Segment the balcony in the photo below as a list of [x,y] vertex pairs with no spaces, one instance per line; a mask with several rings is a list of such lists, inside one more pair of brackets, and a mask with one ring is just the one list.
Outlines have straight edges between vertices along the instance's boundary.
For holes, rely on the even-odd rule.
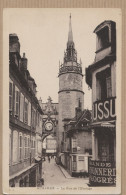
[[14,123],[12,124],[17,125],[21,127],[30,131],[31,129],[31,127],[26,124],[25,123],[20,121],[17,116],[14,117],[10,112],[9,120],[10,118],[10,123]]

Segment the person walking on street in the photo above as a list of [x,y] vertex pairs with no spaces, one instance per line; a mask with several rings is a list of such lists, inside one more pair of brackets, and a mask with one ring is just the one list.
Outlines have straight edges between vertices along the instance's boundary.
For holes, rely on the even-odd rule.
[[50,164],[50,157],[48,157],[48,160]]

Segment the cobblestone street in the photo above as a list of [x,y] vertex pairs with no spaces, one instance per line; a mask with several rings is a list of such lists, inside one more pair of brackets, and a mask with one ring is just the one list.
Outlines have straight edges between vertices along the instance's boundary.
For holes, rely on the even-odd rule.
[[86,178],[76,178],[72,177],[62,168],[61,168],[56,164],[54,159],[51,159],[50,164],[46,158],[46,161],[44,161],[42,167],[43,165],[43,172],[42,170],[43,174],[44,182],[44,187],[48,187],[53,186],[69,188],[75,186],[73,187],[82,188],[88,187],[88,178],[84,179]]

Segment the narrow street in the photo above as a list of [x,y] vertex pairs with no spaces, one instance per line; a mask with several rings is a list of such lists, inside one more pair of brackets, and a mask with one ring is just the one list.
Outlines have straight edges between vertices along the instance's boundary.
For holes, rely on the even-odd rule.
[[[69,176],[70,177],[65,177],[65,173],[64,175],[60,167],[56,164],[54,159],[51,159],[49,163],[47,158],[45,162],[44,160],[42,167],[43,165],[43,172],[42,170],[43,174],[44,182],[44,187],[56,186],[57,187],[66,187],[64,188],[69,187],[67,188],[72,187],[73,187],[73,186],[78,188],[78,187],[82,188],[86,187],[87,189],[88,185],[87,186],[88,182],[88,178],[84,179],[86,178],[76,178]],[[69,175],[68,173],[67,175]]]

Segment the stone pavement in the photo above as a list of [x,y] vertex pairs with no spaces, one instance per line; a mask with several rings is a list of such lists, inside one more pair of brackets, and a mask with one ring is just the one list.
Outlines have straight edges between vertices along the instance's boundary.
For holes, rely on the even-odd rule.
[[43,173],[42,177],[44,178],[44,185],[42,186],[46,187],[53,186],[64,187],[68,186],[68,187],[72,186],[83,187],[88,187],[88,181],[90,180],[83,178],[81,178],[71,177],[67,171],[62,167],[61,166],[56,164],[54,159],[51,159],[50,163],[48,160],[47,160],[43,162],[42,167],[42,175]]

